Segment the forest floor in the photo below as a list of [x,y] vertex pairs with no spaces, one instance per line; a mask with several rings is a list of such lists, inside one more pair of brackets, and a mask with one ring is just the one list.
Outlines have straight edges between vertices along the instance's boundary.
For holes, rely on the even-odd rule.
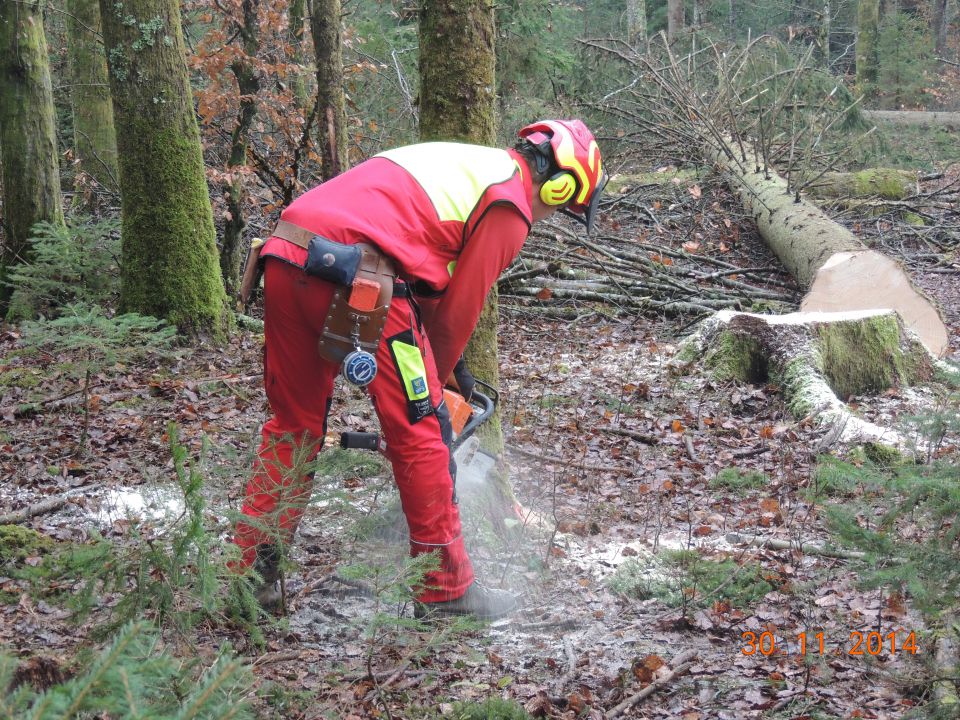
[[[626,716],[654,718],[897,718],[924,701],[933,650],[922,618],[901,595],[859,588],[854,567],[842,558],[742,544],[730,535],[826,545],[825,506],[863,494],[863,488],[825,488],[814,467],[818,452],[843,454],[847,448],[826,446],[813,420],[791,418],[776,387],[714,383],[706,374],[673,375],[667,366],[692,319],[611,316],[603,308],[583,302],[574,318],[552,319],[543,312],[553,302],[505,301],[500,339],[502,410],[510,475],[528,527],[497,532],[479,520],[481,514],[464,487],[463,516],[468,545],[482,578],[519,593],[524,608],[514,616],[477,629],[410,628],[382,622],[382,616],[411,617],[411,608],[371,591],[381,575],[350,579],[347,565],[399,566],[407,549],[401,534],[371,527],[370,518],[397,518],[389,473],[377,456],[330,450],[292,555],[295,567],[288,576],[288,617],[265,627],[267,645],[258,648],[231,626],[202,627],[182,651],[209,657],[227,639],[252,663],[257,683],[250,690],[260,717],[417,717],[452,715],[450,702],[498,696],[514,698],[536,717],[601,717],[663,672],[661,665],[694,651],[690,670],[626,711]],[[104,368],[94,377],[86,439],[80,448],[84,413],[67,358],[17,352],[21,329],[7,325],[0,335],[0,507],[12,510],[68,493],[66,506],[28,521],[29,526],[59,542],[85,543],[95,530],[122,545],[181,511],[166,434],[171,421],[204,476],[211,523],[225,540],[229,534],[227,516],[239,501],[266,408],[260,380],[260,336],[238,331],[226,348],[194,348],[172,360]],[[0,577],[0,636],[21,661],[42,654],[69,673],[98,616],[76,625],[65,609],[12,577]],[[944,307],[954,355],[960,346],[960,268],[946,255],[931,263],[922,235],[901,233],[895,220],[850,218],[849,223],[910,263],[916,281]],[[858,414],[891,428],[929,401],[923,389],[897,388],[879,397],[852,398]],[[748,268],[776,264],[762,243],[745,226],[734,244],[705,235],[696,250]],[[330,416],[330,432],[373,428],[375,421],[364,397],[342,388]],[[692,215],[679,200],[659,241],[677,250],[690,235],[683,224]],[[723,189],[704,185],[705,198],[681,188],[679,195],[700,208],[731,207]],[[856,633],[896,637],[896,651],[857,654]],[[20,408],[39,399],[49,400],[28,413]],[[913,631],[917,653],[903,649]],[[764,633],[768,644],[749,654]]]

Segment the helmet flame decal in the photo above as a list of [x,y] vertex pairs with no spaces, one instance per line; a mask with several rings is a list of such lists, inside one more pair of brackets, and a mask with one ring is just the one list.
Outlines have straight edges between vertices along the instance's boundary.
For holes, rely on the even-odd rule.
[[600,185],[602,176],[602,165],[599,147],[589,129],[579,120],[544,120],[527,126],[520,130],[519,136],[537,145],[548,139],[556,166],[572,175],[576,182],[576,187],[571,198],[573,204],[572,209],[577,212],[585,212],[592,197]]

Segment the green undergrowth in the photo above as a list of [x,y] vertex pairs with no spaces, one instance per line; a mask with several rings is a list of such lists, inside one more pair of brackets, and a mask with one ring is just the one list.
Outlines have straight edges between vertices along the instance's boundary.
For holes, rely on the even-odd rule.
[[[960,394],[952,393],[934,410],[907,421],[917,440],[917,450],[909,458],[898,451],[875,443],[855,450],[844,460],[825,456],[817,460],[810,496],[821,505],[819,512],[837,544],[860,555],[849,561],[861,590],[881,590],[884,597],[899,596],[922,615],[924,628],[933,635],[953,632],[960,605],[960,454]],[[921,708],[921,717],[955,717],[955,707],[939,707],[934,700]],[[936,678],[928,673],[926,680],[931,686]]]
[[10,655],[0,654],[0,717],[40,720],[71,720],[75,718],[149,718],[157,720],[238,720],[251,716],[245,699],[252,679],[249,672],[234,655],[229,644],[224,644],[216,656],[209,659],[175,657],[165,646],[158,632],[150,624],[141,622],[125,625],[107,646],[99,652],[84,652],[77,659],[71,672],[73,676],[47,687],[42,682],[32,683],[29,672],[18,672],[21,663]]
[[124,625],[149,616],[162,628],[185,638],[200,624],[239,625],[255,644],[264,644],[264,635],[258,623],[263,614],[253,597],[254,576],[234,572],[228,566],[229,557],[237,552],[234,546],[221,540],[222,528],[212,522],[202,493],[205,446],[200,458],[193,462],[178,437],[176,426],[170,424],[168,431],[174,474],[184,507],[180,517],[158,521],[132,522],[126,537],[113,541],[93,532],[88,542],[43,544],[44,552],[35,562],[19,562],[10,569],[10,576],[26,584],[34,595],[69,609],[75,622],[93,619],[95,636],[107,637]]
[[708,606],[716,601],[725,601],[733,607],[749,607],[778,586],[776,576],[768,573],[758,564],[749,562],[741,565],[731,559],[714,559],[703,556],[698,549],[685,550],[670,550],[646,559],[631,558],[623,562],[608,582],[613,592],[639,599],[656,598],[668,606],[688,610]]
[[459,702],[453,703],[450,714],[445,716],[451,720],[528,720],[530,716],[523,707],[514,701],[495,697],[491,697],[481,702]]
[[865,168],[884,166],[915,171],[919,169],[928,172],[939,168],[942,164],[960,159],[960,131],[944,127],[932,127],[901,125],[878,121],[876,132],[862,141],[851,145],[849,137],[838,135],[832,139],[832,145],[837,149],[844,149],[854,167]]
[[719,471],[709,484],[711,488],[729,490],[743,495],[751,490],[763,488],[769,485],[770,479],[764,473],[754,470],[744,470],[734,467],[728,467]]

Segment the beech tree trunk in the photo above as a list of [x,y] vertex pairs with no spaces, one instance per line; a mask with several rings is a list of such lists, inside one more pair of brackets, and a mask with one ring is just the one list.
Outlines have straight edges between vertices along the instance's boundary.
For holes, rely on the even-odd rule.
[[752,216],[764,240],[799,284],[808,291],[800,309],[832,312],[852,310],[887,308],[897,310],[907,326],[918,335],[931,352],[942,355],[948,347],[948,334],[939,313],[930,301],[915,290],[908,277],[896,262],[878,252],[869,250],[847,229],[833,221],[812,204],[796,199],[795,193],[788,190],[786,181],[772,170],[763,173],[759,159],[748,151],[745,158],[741,158],[739,148],[729,154],[717,145],[707,142],[707,153],[722,171],[743,205]]
[[671,41],[675,38],[677,33],[683,29],[685,20],[685,10],[683,0],[667,0],[667,40]]
[[117,134],[121,191],[122,241],[121,309],[166,318],[187,333],[210,333],[220,338],[227,327],[226,297],[218,263],[212,212],[206,182],[199,134],[188,77],[178,0],[100,0]]
[[342,46],[340,24],[341,0],[314,0],[313,15],[311,19],[311,29],[315,51],[317,71],[317,103],[320,155],[322,159],[322,178],[327,180],[339,174],[348,168],[346,121],[343,78]]
[[935,52],[937,56],[944,57],[947,50],[947,44],[948,30],[950,23],[950,0],[932,0],[932,31],[935,43]]
[[627,40],[629,44],[634,45],[646,42],[647,31],[646,12],[646,4],[645,0],[627,0],[626,5],[626,14]]
[[[31,226],[40,221],[64,224],[52,92],[43,19],[44,0],[0,0],[0,164],[2,168],[3,214],[3,244],[0,250],[0,282],[6,278],[8,268],[28,258]],[[0,310],[5,311],[12,289],[0,283]]]
[[856,81],[860,92],[864,92],[878,81],[878,62],[877,47],[879,34],[880,6],[879,0],[858,0],[858,26],[856,44]]
[[[116,141],[107,67],[101,36],[102,31],[98,0],[67,0],[67,34],[69,50],[71,83],[70,92],[74,130],[74,151],[79,171],[113,193],[119,191]],[[95,204],[93,195],[78,176],[75,203],[91,210]]]
[[260,86],[254,62],[259,50],[259,18],[260,0],[243,0],[241,5],[242,21],[236,29],[242,41],[243,55],[236,58],[230,66],[237,81],[239,96],[239,109],[231,137],[230,154],[227,165],[227,179],[223,187],[228,214],[220,250],[220,268],[226,292],[229,297],[235,297],[239,291],[242,239],[243,231],[245,227],[246,177],[243,171],[247,165],[247,150],[249,131],[258,110],[258,94]]
[[[485,0],[424,0],[420,13],[420,68],[421,80],[420,135],[422,140],[454,140],[489,145],[495,143],[495,84],[494,21],[492,5]],[[491,290],[465,353],[467,363],[474,375],[495,387],[499,386],[498,345],[498,293],[495,285]],[[499,454],[504,450],[499,411],[479,432],[485,448]]]

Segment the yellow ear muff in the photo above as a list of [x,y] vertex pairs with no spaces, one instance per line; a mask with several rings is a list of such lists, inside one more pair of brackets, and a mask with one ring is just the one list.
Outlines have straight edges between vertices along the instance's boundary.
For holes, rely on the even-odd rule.
[[576,181],[573,175],[568,172],[558,172],[544,182],[541,187],[539,195],[541,200],[548,206],[556,206],[563,205],[570,201],[575,193],[576,189]]

